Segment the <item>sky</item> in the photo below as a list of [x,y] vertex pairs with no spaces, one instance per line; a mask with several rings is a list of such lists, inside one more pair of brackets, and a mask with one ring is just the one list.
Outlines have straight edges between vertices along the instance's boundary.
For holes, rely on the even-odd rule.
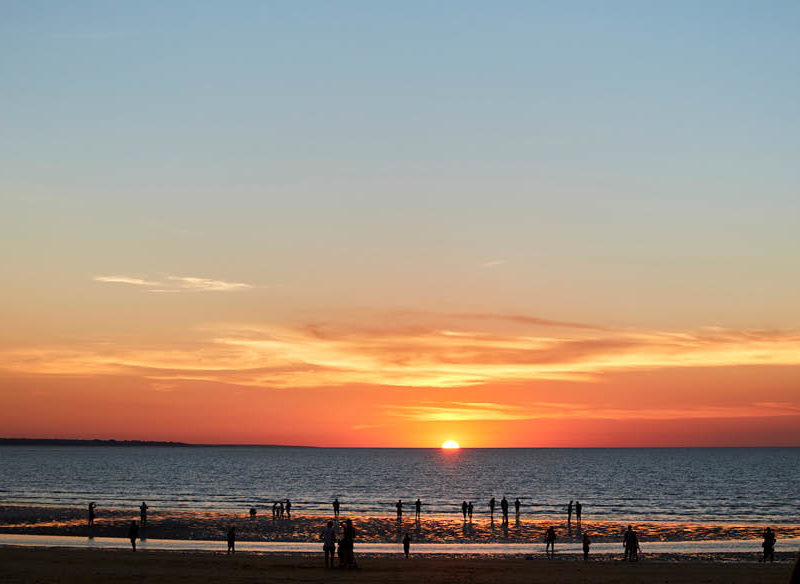
[[449,438],[471,447],[684,446],[800,445],[800,107],[800,6],[795,2],[278,2],[59,2],[9,0],[0,7],[0,398],[0,436],[101,438],[347,446],[437,446]]

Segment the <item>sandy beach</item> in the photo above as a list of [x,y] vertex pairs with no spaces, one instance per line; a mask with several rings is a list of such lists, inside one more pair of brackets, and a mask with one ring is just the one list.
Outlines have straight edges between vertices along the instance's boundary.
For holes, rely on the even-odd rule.
[[351,582],[391,584],[471,582],[498,584],[524,582],[528,584],[568,582],[616,583],[620,584],[645,582],[726,584],[787,583],[793,566],[790,562],[770,564],[746,563],[674,562],[649,561],[632,564],[615,561],[592,561],[539,560],[434,558],[362,558],[358,570],[324,569],[321,557],[282,557],[248,554],[238,554],[232,557],[217,553],[143,552],[0,548],[0,582],[25,583],[164,582],[187,582],[260,583]]

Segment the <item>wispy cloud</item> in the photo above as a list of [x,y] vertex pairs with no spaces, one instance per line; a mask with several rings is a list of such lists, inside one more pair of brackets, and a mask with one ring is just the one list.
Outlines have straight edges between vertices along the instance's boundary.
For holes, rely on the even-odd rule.
[[239,291],[253,288],[254,286],[246,283],[234,282],[229,282],[221,280],[188,276],[176,276],[168,275],[164,276],[163,281],[146,280],[141,278],[121,275],[93,276],[94,281],[106,283],[118,283],[146,287],[150,292],[159,293],[204,292],[218,292]]
[[612,407],[592,407],[571,403],[535,402],[523,405],[511,405],[495,403],[442,402],[428,402],[413,406],[386,405],[383,409],[391,415],[411,421],[422,422],[503,421],[518,421],[552,419],[607,419],[616,420],[629,419],[652,420],[704,419],[800,416],[800,405],[780,402],[762,402],[726,405],[662,408],[632,407],[628,408]]
[[[402,387],[450,388],[547,379],[593,381],[609,373],[692,367],[726,367],[748,365],[800,365],[800,331],[721,330],[624,332],[565,329],[564,335],[500,334],[477,330],[447,330],[420,325],[375,328],[313,323],[294,326],[260,325],[213,325],[199,331],[192,345],[148,344],[133,346],[113,343],[13,349],[0,352],[0,368],[22,372],[60,374],[131,374],[158,380],[199,380],[250,386],[288,388],[363,385]],[[527,415],[511,410],[488,410],[500,417]]]
[[480,266],[486,269],[489,269],[509,263],[507,259],[495,259],[482,263]]

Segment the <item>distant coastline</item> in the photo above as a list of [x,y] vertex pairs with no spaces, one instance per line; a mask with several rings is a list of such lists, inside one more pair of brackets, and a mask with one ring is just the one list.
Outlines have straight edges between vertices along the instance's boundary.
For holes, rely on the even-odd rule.
[[276,448],[313,448],[305,446],[262,444],[257,445],[243,444],[200,444],[170,441],[125,440],[105,439],[58,439],[36,438],[0,438],[0,446],[96,446],[100,447],[113,446],[145,446],[168,447],[222,447],[261,448],[265,447]]

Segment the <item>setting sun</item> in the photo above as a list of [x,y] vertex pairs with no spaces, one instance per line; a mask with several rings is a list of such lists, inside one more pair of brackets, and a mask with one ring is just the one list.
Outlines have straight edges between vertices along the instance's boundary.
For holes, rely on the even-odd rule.
[[460,445],[456,441],[452,440],[447,440],[442,444],[441,448],[444,449],[459,449]]

